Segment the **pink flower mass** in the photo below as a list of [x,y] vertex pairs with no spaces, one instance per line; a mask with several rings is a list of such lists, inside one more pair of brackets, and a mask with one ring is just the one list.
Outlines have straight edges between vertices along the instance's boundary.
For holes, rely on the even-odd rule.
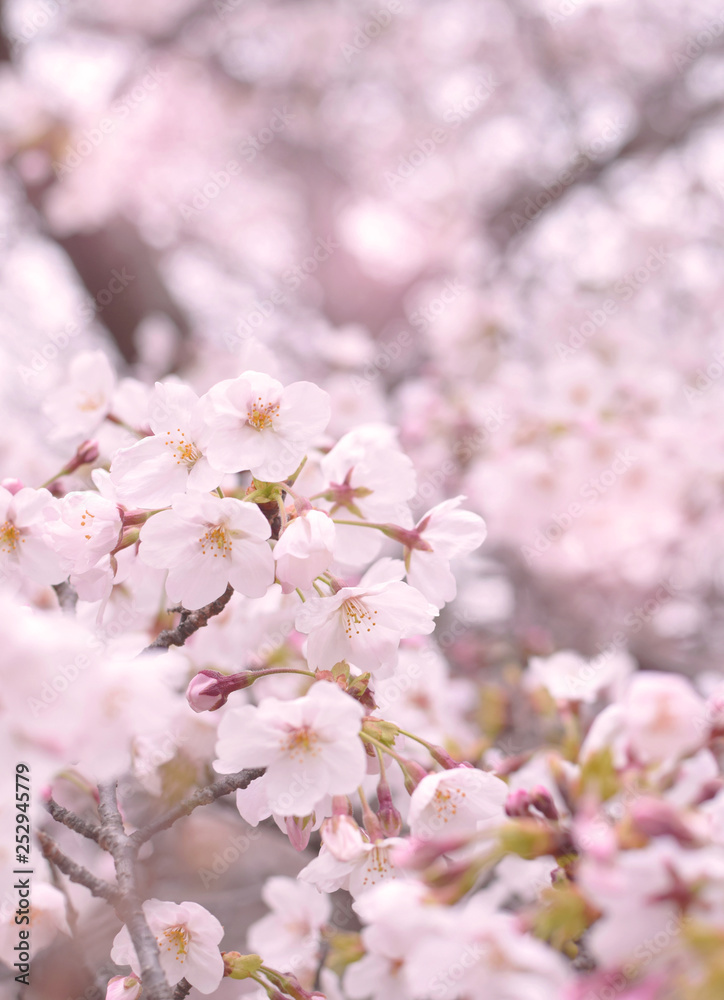
[[724,977],[724,384],[722,11],[697,0],[628,4],[591,0],[380,0],[375,4],[253,0],[7,0],[0,4],[0,756],[0,1000],[673,1000],[721,1000]]

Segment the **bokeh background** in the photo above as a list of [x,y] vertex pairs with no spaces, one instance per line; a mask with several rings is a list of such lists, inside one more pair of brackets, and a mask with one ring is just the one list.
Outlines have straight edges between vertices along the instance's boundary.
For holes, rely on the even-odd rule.
[[722,397],[724,382],[724,13],[715,3],[606,0],[105,0],[6,0],[0,6],[0,369],[2,474],[37,486],[67,459],[41,407],[80,350],[104,349],[119,373],[149,382],[177,374],[199,390],[251,367],[283,379],[314,379],[332,395],[335,436],[363,422],[392,422],[418,469],[417,513],[461,492],[489,524],[488,542],[460,568],[459,598],[442,615],[443,648],[458,674],[487,678],[509,672],[531,655],[572,648],[587,656],[614,647],[630,650],[642,667],[718,673],[724,620],[724,429]]

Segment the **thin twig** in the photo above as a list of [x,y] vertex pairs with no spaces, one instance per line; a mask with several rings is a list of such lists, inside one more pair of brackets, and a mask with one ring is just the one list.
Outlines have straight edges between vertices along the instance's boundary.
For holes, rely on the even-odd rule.
[[96,824],[89,823],[71,811],[61,806],[51,797],[45,802],[45,807],[50,814],[57,822],[61,823],[81,835],[98,843],[100,832],[100,827]]
[[189,637],[201,628],[206,626],[210,618],[219,614],[224,610],[234,592],[233,587],[229,584],[223,595],[204,607],[193,611],[182,610],[180,620],[175,628],[162,631],[156,638],[143,652],[155,651],[164,653],[171,646],[182,646]]
[[167,829],[183,816],[188,815],[198,807],[212,802],[239,789],[244,789],[254,780],[263,775],[265,769],[251,769],[224,776],[210,785],[198,790],[158,819],[137,830],[128,838],[136,850],[147,841],[161,831]]
[[85,886],[94,896],[101,898],[115,905],[119,900],[119,894],[116,888],[95,876],[89,871],[66,856],[55,841],[42,831],[38,831],[37,836],[43,855],[72,881]]
[[115,907],[118,915],[127,927],[140,964],[144,995],[149,1000],[173,1000],[173,994],[161,967],[157,942],[146,921],[136,883],[137,848],[126,834],[118,806],[116,782],[99,782],[99,812],[102,826],[99,844],[111,854],[115,866],[119,897]]
[[173,998],[173,1000],[185,1000],[192,987],[185,978],[180,980],[176,987]]

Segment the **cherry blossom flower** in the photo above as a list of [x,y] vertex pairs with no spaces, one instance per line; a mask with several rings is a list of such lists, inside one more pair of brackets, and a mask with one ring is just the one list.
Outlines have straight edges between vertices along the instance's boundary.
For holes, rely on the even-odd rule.
[[112,398],[116,387],[116,376],[106,355],[101,351],[82,351],[74,357],[69,367],[66,381],[49,395],[43,406],[43,411],[54,424],[50,434],[52,440],[60,440],[78,437],[88,438],[97,429],[111,409]]
[[299,872],[298,878],[316,886],[320,891],[331,893],[343,887],[355,898],[385,881],[399,877],[402,871],[394,861],[394,850],[407,843],[403,838],[395,837],[369,842],[351,817],[341,816],[326,820],[322,825],[322,847],[318,856]]
[[288,593],[297,588],[306,591],[310,589],[314,580],[329,567],[332,560],[335,541],[335,524],[323,511],[309,510],[294,519],[287,525],[276,544],[274,550],[277,579],[281,582],[284,593]]
[[[199,903],[187,901],[179,904],[150,898],[143,903],[143,912],[159,946],[160,965],[170,985],[174,985],[184,978],[201,993],[210,994],[217,988],[224,974],[224,965],[219,946],[224,930],[220,922]],[[128,929],[125,925],[114,939],[111,955],[112,960],[120,965],[130,965],[136,975],[140,974],[139,962]]]
[[334,596],[310,598],[298,612],[295,621],[295,629],[309,636],[307,643],[307,659],[312,669],[329,669],[338,661],[346,660],[362,670],[385,677],[397,664],[400,639],[404,637],[427,634],[433,631],[438,609],[413,587],[398,581],[365,584],[364,579],[361,586],[341,588]]
[[47,528],[48,510],[52,507],[53,498],[48,490],[25,487],[13,494],[0,486],[0,573],[4,579],[12,584],[15,573],[41,584],[56,584],[67,578],[71,563],[55,550]]
[[48,522],[48,532],[55,550],[69,562],[72,574],[83,574],[90,570],[104,556],[109,554],[118,542],[121,529],[121,515],[116,503],[92,491],[74,491],[67,494],[53,504],[52,511],[57,512],[57,519]]
[[139,558],[149,566],[169,569],[166,588],[169,599],[182,603],[188,610],[200,608],[221,596],[229,583],[247,597],[262,597],[274,579],[274,561],[268,540],[271,532],[268,522],[257,506],[247,502],[200,493],[176,494],[171,509],[155,514],[146,522],[140,532]]
[[332,907],[329,898],[311,886],[294,879],[277,876],[267,880],[262,891],[262,898],[272,912],[250,926],[247,937],[249,948],[263,958],[265,964],[283,971],[291,972],[310,986],[319,961],[321,939],[320,930],[330,920]]
[[211,491],[221,483],[224,474],[210,464],[201,445],[207,429],[203,418],[204,404],[188,386],[172,383],[167,384],[157,383],[150,409],[150,424],[153,434],[126,448],[117,451],[111,465],[111,479],[116,487],[119,500],[127,505],[161,509],[171,503],[174,494],[189,490]]
[[429,839],[476,831],[485,821],[505,820],[504,806],[509,790],[507,784],[499,778],[487,772],[467,767],[460,767],[431,774],[423,778],[412,793],[408,818],[408,823],[413,836]]
[[206,396],[206,416],[208,428],[207,454],[210,462],[217,468],[229,473],[249,469],[255,478],[269,483],[283,480],[296,470],[309,447],[326,427],[330,417],[330,407],[328,394],[313,383],[300,381],[284,387],[279,381],[261,372],[247,371],[236,378],[218,383]]
[[593,703],[601,693],[608,689],[619,695],[623,690],[626,681],[635,668],[635,661],[624,651],[608,651],[589,661],[576,652],[569,650],[561,650],[548,657],[532,657],[529,662],[526,683],[532,688],[544,687],[555,700]]
[[487,529],[482,518],[470,511],[457,509],[465,497],[459,496],[436,505],[420,520],[410,534],[413,539],[405,554],[408,582],[438,607],[453,599],[457,591],[456,580],[448,565],[451,559],[466,555],[478,548],[486,538]]
[[700,747],[706,739],[706,703],[696,692],[688,680],[678,675],[648,671],[636,673],[631,679],[623,703],[623,725],[630,747],[641,762],[663,761],[685,756]]
[[215,769],[220,773],[234,773],[244,768],[267,767],[264,777],[270,807],[273,812],[294,816],[308,816],[321,796],[349,794],[357,788],[366,772],[366,754],[358,734],[364,712],[361,705],[333,684],[323,681],[313,684],[304,697],[285,702],[269,697],[258,706],[246,705],[226,712],[220,724]]
[[[393,522],[407,528],[412,526],[412,517],[407,502],[415,493],[416,477],[412,461],[399,450],[394,429],[385,425],[370,424],[359,427],[342,437],[321,461],[321,471],[327,486],[323,497],[329,505],[331,516],[345,520],[379,523]],[[381,535],[371,529],[339,524],[337,528],[336,558],[342,563],[355,566],[367,563],[379,553],[383,540]]]

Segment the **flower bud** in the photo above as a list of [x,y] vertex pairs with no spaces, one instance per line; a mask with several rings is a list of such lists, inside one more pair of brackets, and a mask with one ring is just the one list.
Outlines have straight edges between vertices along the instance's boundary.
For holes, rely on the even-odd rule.
[[303,817],[287,816],[285,819],[286,830],[291,844],[294,849],[298,851],[305,850],[309,842],[313,824],[311,817]]
[[186,694],[187,700],[192,710],[198,713],[217,710],[226,703],[228,695],[222,692],[219,686],[219,679],[225,676],[215,671],[207,670],[201,670],[189,683]]
[[0,485],[9,492],[14,495],[20,491],[23,487],[22,481],[16,478],[7,478],[0,481]]
[[696,837],[676,811],[669,803],[650,797],[643,797],[632,804],[630,812],[632,823],[636,830],[648,837],[667,836],[673,837],[683,846],[690,847],[696,844]]
[[404,766],[403,770],[405,787],[410,796],[422,779],[430,773],[415,761],[410,759],[404,760]]
[[392,798],[390,787],[386,780],[382,779],[379,783],[377,788],[378,808],[378,820],[383,833],[387,837],[395,837],[399,835],[402,827],[402,818],[400,812],[395,808]]
[[135,1000],[140,996],[142,989],[141,981],[136,977],[132,975],[128,976],[116,976],[110,979],[107,986],[106,1000]]
[[530,804],[549,820],[559,820],[559,814],[552,797],[548,789],[541,785],[537,785],[531,790],[530,797]]
[[531,800],[528,792],[523,789],[516,789],[509,794],[505,803],[505,810],[507,816],[514,817],[520,817],[529,815]]
[[325,845],[332,855],[339,861],[345,862],[358,858],[364,843],[360,829],[353,817],[346,815],[336,815],[325,820],[322,825],[322,838]]
[[232,951],[230,952],[222,952],[222,957],[224,961],[224,975],[234,979],[245,979],[258,972],[262,965],[262,960],[260,956],[256,954],[243,955],[237,952]]

